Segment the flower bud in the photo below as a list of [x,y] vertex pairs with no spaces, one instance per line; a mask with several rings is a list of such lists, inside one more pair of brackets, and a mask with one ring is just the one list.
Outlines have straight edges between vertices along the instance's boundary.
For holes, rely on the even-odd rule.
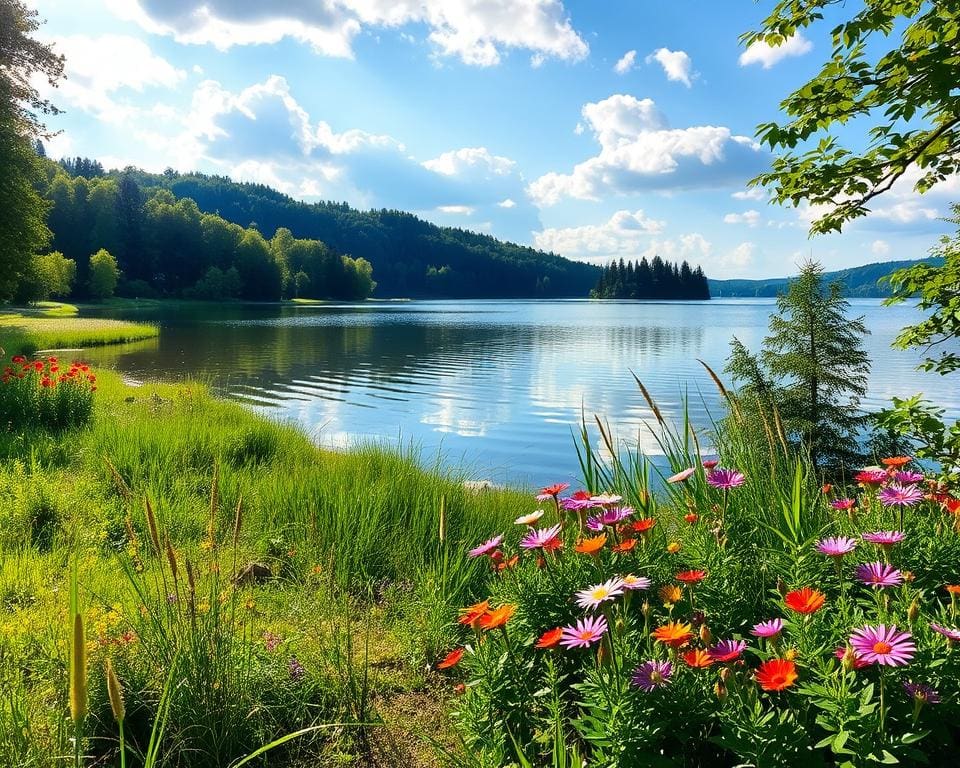
[[709,645],[712,641],[713,637],[711,632],[709,628],[706,624],[702,624],[699,631],[699,637],[701,641],[705,645]]
[[908,622],[912,624],[915,623],[920,613],[920,607],[919,602],[916,597],[911,603],[908,609],[907,614]]
[[848,645],[842,658],[842,666],[844,670],[848,672],[855,668],[856,656],[854,649]]
[[725,683],[728,681],[732,672],[730,667],[725,666],[720,669],[719,674],[720,680]]
[[784,583],[782,579],[778,577],[776,584],[776,588],[778,592],[782,596],[786,594],[787,590],[786,584]]
[[652,607],[649,601],[645,600],[642,605],[642,612],[645,619],[649,619],[652,611]]
[[904,582],[908,583],[912,583],[915,579],[915,574],[911,571],[905,570],[901,572]]
[[714,691],[716,696],[719,701],[723,702],[727,696],[727,689],[723,682],[719,681],[714,685]]

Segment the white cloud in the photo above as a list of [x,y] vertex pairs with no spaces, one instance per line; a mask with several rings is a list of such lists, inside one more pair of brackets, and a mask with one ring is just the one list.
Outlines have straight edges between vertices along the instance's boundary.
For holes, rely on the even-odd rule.
[[[123,91],[142,92],[148,88],[174,88],[186,77],[186,73],[153,53],[147,44],[134,37],[112,34],[97,36],[75,35],[50,38],[57,52],[64,55],[66,78],[60,82],[55,98],[65,104],[96,115],[99,119],[110,122],[119,122],[127,119],[138,110],[120,99]],[[51,89],[44,81],[37,84],[45,94]]]
[[769,69],[785,58],[801,56],[812,50],[812,43],[803,36],[802,32],[798,31],[775,47],[763,41],[757,41],[751,44],[739,57],[739,64],[744,67],[753,64],[759,64],[765,69]]
[[553,205],[565,197],[595,200],[608,193],[622,193],[657,189],[709,188],[737,182],[759,170],[764,160],[759,146],[748,137],[733,135],[728,128],[721,126],[697,126],[672,130],[653,101],[623,94],[617,94],[599,102],[585,104],[581,114],[600,146],[599,154],[575,166],[569,174],[550,172],[529,184],[528,193],[539,206]]
[[889,254],[891,249],[889,244],[886,240],[878,239],[872,242],[871,247],[871,253],[877,256],[885,256]]
[[222,0],[107,0],[109,8],[121,18],[137,22],[151,33],[171,35],[180,43],[211,44],[222,50],[237,45],[274,43],[288,37],[310,45],[318,54],[340,57],[353,57],[352,40],[365,28],[395,29],[419,24],[428,28],[428,39],[439,56],[456,57],[468,65],[487,66],[498,64],[503,54],[511,49],[531,50],[534,67],[549,57],[577,61],[586,57],[590,48],[573,27],[561,0],[313,0],[278,0],[270,4]]
[[634,68],[637,54],[637,50],[630,50],[623,55],[616,63],[613,68],[615,73],[622,75],[626,74]]
[[633,212],[626,210],[617,211],[604,224],[564,228],[548,228],[534,234],[534,244],[540,249],[557,253],[566,257],[584,261],[605,262],[618,256],[632,257],[648,243],[649,236],[661,233],[666,223],[650,218],[640,209]]
[[752,209],[741,213],[728,213],[723,218],[724,223],[731,224],[745,224],[750,227],[756,227],[760,221],[762,215],[757,211]]
[[484,147],[474,147],[445,152],[438,157],[424,162],[423,166],[434,172],[446,175],[457,175],[469,170],[478,170],[498,175],[506,175],[511,173],[516,165],[514,161],[505,157],[493,155]]
[[715,263],[728,272],[741,272],[753,264],[756,250],[756,245],[752,242],[747,241],[741,243],[731,250],[722,255]]
[[473,214],[474,210],[471,206],[461,205],[443,205],[438,206],[437,210],[443,213],[469,216]]
[[687,53],[681,50],[675,51],[662,47],[645,57],[648,64],[655,61],[661,65],[668,80],[682,83],[689,89],[692,85],[692,80],[696,75],[693,71],[691,58]]
[[509,209],[516,207],[517,203],[511,198],[507,198],[497,203],[497,207]]
[[732,193],[732,198],[739,200],[761,201],[767,199],[768,193],[763,187],[752,187],[748,189]]

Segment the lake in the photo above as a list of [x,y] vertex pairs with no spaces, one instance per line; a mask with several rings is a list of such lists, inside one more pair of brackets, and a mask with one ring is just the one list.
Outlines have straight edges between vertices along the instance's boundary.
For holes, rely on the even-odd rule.
[[[646,426],[654,420],[631,375],[631,370],[643,381],[667,418],[681,419],[685,398],[693,422],[704,427],[723,413],[718,392],[697,360],[702,358],[720,374],[733,336],[757,350],[765,334],[773,300],[727,299],[707,302],[553,301],[451,301],[367,302],[356,304],[163,306],[96,313],[156,323],[163,327],[157,340],[90,350],[84,355],[92,364],[116,367],[129,380],[197,378],[208,382],[219,392],[278,418],[296,421],[322,445],[339,448],[364,439],[418,445],[425,461],[468,467],[470,477],[501,483],[537,485],[577,479],[578,467],[571,436],[583,413],[607,418],[618,436],[655,453],[655,444]],[[852,300],[853,314],[862,315],[872,332],[866,343],[874,363],[865,407],[878,410],[893,396],[923,392],[954,416],[960,412],[960,391],[946,378],[915,371],[919,355],[892,351],[889,344],[901,327],[920,317],[911,306],[883,307],[878,300]]]

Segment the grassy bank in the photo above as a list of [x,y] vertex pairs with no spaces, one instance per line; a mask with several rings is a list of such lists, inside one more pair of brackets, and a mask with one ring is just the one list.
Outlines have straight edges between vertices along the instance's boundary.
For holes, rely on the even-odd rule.
[[[7,698],[0,703],[0,765],[59,766],[71,752],[67,714],[67,565],[76,553],[91,672],[85,751],[108,765],[118,764],[116,735],[103,682],[103,661],[110,655],[125,689],[131,744],[144,749],[165,677],[174,668],[178,681],[166,734],[166,766],[222,766],[283,734],[321,723],[345,723],[298,740],[270,757],[270,765],[356,764],[434,766],[434,752],[424,734],[452,745],[444,704],[449,696],[429,667],[453,639],[452,607],[469,599],[484,577],[485,567],[463,555],[482,533],[531,508],[530,498],[508,491],[469,492],[460,479],[420,468],[415,455],[369,447],[346,453],[321,452],[297,429],[261,419],[239,406],[214,399],[199,384],[125,387],[114,374],[100,373],[93,417],[88,426],[58,435],[41,432],[0,435],[0,675]],[[252,562],[268,568],[256,578],[233,580]],[[154,534],[144,510],[148,498],[158,523]]]
[[159,329],[154,325],[109,319],[76,317],[77,306],[52,302],[45,302],[33,307],[0,311],[0,346],[9,354],[30,354],[38,350],[55,349],[74,349],[84,347],[129,342],[151,338],[159,335]]

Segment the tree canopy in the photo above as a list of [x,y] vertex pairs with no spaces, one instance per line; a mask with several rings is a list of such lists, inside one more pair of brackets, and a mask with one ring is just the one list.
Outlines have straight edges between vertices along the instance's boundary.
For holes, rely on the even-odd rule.
[[[846,222],[868,214],[870,202],[901,180],[922,193],[957,172],[960,159],[960,90],[956,89],[960,60],[960,3],[921,0],[865,0],[857,12],[831,29],[833,51],[816,76],[789,95],[780,105],[790,120],[763,124],[757,129],[760,140],[779,154],[770,170],[752,181],[769,188],[776,203],[818,206],[811,233],[839,231]],[[794,34],[823,20],[841,0],[780,0],[758,30],[743,35],[745,45],[760,41],[776,47]],[[857,135],[857,129],[866,129],[868,138],[863,147],[841,143],[840,130],[847,136]]]

